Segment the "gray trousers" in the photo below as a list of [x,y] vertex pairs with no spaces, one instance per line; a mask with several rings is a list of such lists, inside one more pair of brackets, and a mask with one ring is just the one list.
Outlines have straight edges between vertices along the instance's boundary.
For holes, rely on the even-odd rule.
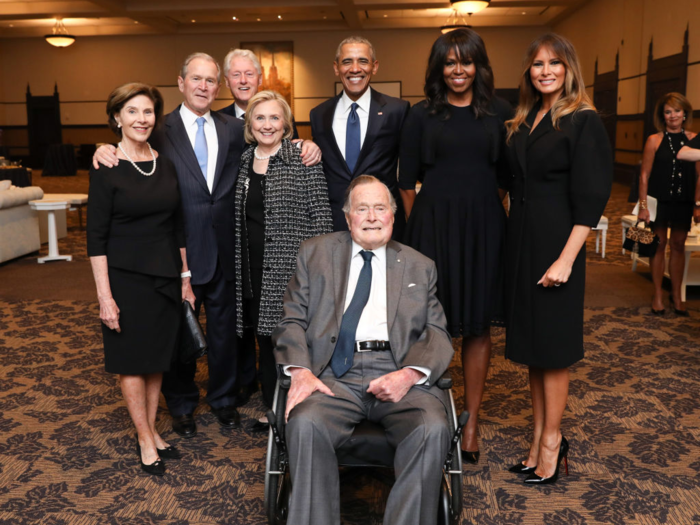
[[286,437],[289,449],[292,486],[288,523],[296,525],[340,525],[339,471],[335,450],[350,438],[355,427],[363,418],[379,424],[385,428],[388,441],[395,449],[394,465],[396,480],[388,499],[384,519],[384,525],[430,525],[436,523],[442,467],[449,445],[451,434],[444,405],[437,397],[419,388],[411,388],[405,397],[397,403],[381,402],[366,391],[371,380],[398,369],[390,351],[355,353],[353,367],[341,378],[337,380],[329,366],[319,378],[335,393],[334,397],[316,392],[292,410],[286,429]]

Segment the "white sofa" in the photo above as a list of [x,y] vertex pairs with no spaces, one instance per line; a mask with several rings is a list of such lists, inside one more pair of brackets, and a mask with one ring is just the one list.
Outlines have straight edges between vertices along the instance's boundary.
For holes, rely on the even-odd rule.
[[37,251],[41,248],[39,229],[39,219],[36,211],[31,209],[28,202],[32,200],[42,199],[44,191],[38,187],[31,187],[2,189],[4,181],[0,181],[0,263]]

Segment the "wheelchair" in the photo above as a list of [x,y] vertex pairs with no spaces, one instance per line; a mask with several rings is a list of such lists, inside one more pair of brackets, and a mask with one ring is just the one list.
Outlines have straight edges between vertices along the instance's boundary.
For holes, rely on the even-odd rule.
[[[284,416],[288,391],[291,385],[291,377],[282,377],[277,384],[272,409],[267,414],[270,426],[266,460],[264,502],[268,525],[283,525],[287,523],[288,506],[292,488],[289,470],[289,462],[285,443]],[[462,509],[463,482],[462,477],[462,461],[460,452],[461,432],[470,415],[464,410],[458,419],[451,390],[452,380],[447,371],[438,381],[437,386],[448,391],[450,408],[447,419],[453,423],[454,432],[449,451],[444,461],[437,520],[437,525],[455,525],[459,522]],[[339,467],[366,467],[393,468],[394,451],[387,441],[382,426],[364,420],[356,427],[350,439],[336,451]]]

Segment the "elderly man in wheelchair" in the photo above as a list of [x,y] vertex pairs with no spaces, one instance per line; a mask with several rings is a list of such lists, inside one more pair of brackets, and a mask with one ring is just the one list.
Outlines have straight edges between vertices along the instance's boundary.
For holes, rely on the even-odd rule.
[[353,181],[347,191],[344,209],[350,232],[336,232],[305,241],[300,247],[295,275],[289,283],[284,299],[283,317],[273,334],[276,360],[282,374],[275,400],[275,414],[270,413],[271,431],[266,474],[266,503],[269,523],[340,525],[339,464],[361,465],[374,463],[394,465],[395,481],[386,504],[384,525],[423,525],[454,522],[461,511],[461,462],[453,447],[459,440],[458,428],[469,416],[464,414],[457,423],[447,381],[440,379],[452,360],[453,351],[442,308],[436,296],[436,268],[432,261],[410,248],[391,240],[395,203],[387,187],[374,177],[362,176]]

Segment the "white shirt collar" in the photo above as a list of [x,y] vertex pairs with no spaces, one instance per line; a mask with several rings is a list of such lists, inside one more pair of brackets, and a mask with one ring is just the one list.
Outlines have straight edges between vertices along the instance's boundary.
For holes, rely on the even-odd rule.
[[[365,250],[366,251],[372,251],[380,264],[386,264],[386,244],[374,250]],[[362,247],[353,240],[352,243],[352,258],[358,255],[360,251],[364,250]]]
[[[186,128],[193,125],[196,121],[200,117],[193,112],[183,103],[180,107],[180,114],[184,124]],[[203,116],[209,124],[213,125],[213,119],[209,110]]]
[[237,118],[241,118],[245,113],[246,110],[243,109],[236,104],[234,102],[234,107],[235,115]]
[[344,113],[349,112],[351,106],[353,102],[356,102],[360,108],[368,114],[370,109],[371,99],[371,88],[368,88],[365,92],[357,101],[353,101],[347,94],[344,90],[339,102]]

